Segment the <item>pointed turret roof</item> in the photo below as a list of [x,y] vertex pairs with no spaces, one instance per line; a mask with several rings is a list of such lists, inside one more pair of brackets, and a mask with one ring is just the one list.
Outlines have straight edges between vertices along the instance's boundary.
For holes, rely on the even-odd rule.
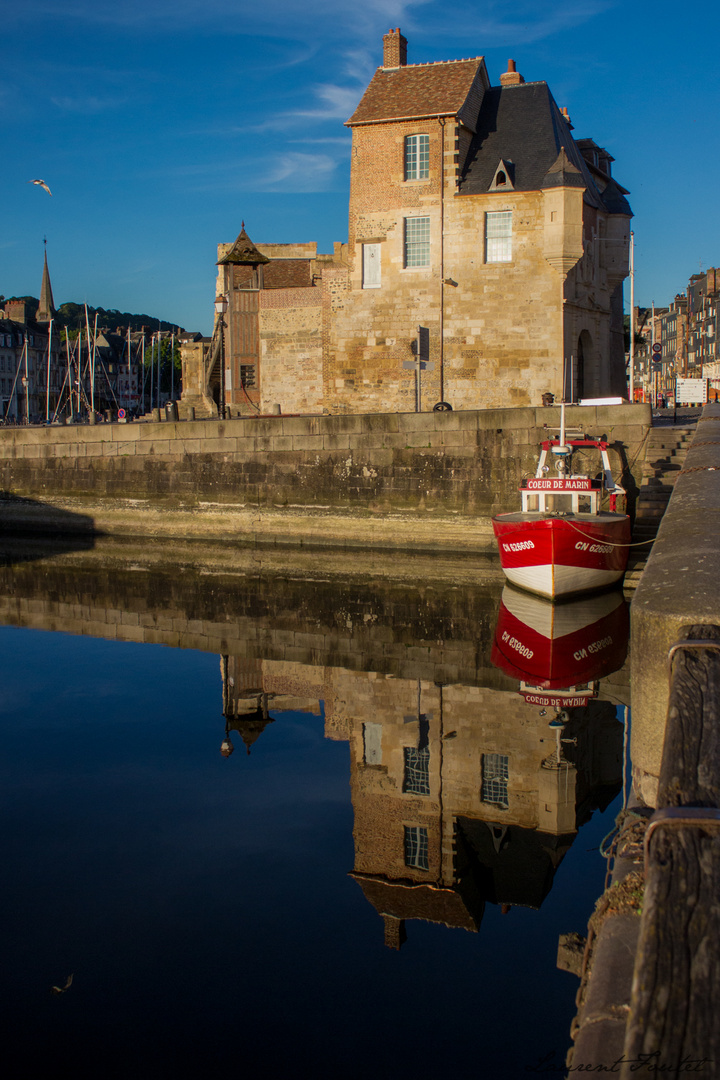
[[239,733],[246,747],[248,755],[252,745],[260,736],[268,724],[274,722],[273,717],[263,715],[263,710],[260,708],[249,714],[241,714],[228,721],[228,730],[233,730]]
[[45,251],[43,275],[40,294],[39,305],[35,318],[35,322],[50,322],[55,315],[55,311],[47,261],[47,255]]
[[268,263],[270,259],[261,253],[247,235],[243,220],[241,231],[236,240],[229,250],[219,261],[217,265],[237,264],[241,265],[258,265]]

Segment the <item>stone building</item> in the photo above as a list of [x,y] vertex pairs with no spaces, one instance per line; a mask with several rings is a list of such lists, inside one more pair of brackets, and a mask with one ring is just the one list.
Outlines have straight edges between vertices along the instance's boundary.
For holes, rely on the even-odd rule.
[[[397,28],[385,35],[383,60],[348,123],[352,133],[348,245],[336,244],[333,255],[318,256],[314,245],[250,245],[244,229],[234,245],[220,245],[218,291],[228,296],[230,317],[226,337],[226,399],[243,411],[268,411],[278,403],[284,412],[369,412],[426,410],[443,400],[456,409],[539,404],[544,391],[566,399],[626,394],[622,324],[622,282],[628,271],[630,206],[611,172],[612,156],[591,139],[574,140],[568,114],[557,106],[546,82],[526,83],[512,61],[496,87],[491,84],[483,58],[408,65],[406,40]],[[200,381],[209,386],[218,363],[208,353]]]
[[270,724],[288,710],[324,715],[326,738],[349,743],[354,852],[353,878],[383,919],[385,943],[395,949],[403,944],[406,920],[420,919],[477,932],[487,904],[539,908],[552,887],[554,874],[578,832],[598,806],[604,807],[617,792],[621,775],[622,730],[614,704],[589,697],[586,706],[570,709],[561,753],[545,712],[518,692],[459,683],[448,685],[378,673],[271,660],[251,660],[230,656],[221,658],[225,736],[220,752],[230,755],[236,732],[249,750]]

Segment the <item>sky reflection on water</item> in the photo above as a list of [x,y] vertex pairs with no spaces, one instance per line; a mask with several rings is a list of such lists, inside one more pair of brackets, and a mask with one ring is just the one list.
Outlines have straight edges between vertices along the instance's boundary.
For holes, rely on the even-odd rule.
[[[0,630],[3,820],[2,1007],[7,1026],[5,1075],[19,1077],[96,1075],[109,1078],[234,1077],[252,1069],[267,1076],[434,1077],[451,1070],[489,1078],[522,1075],[550,1050],[565,1054],[578,982],[555,967],[558,933],[584,930],[606,869],[596,850],[617,812],[617,800],[583,827],[555,872],[554,882],[539,911],[487,903],[477,933],[416,919],[407,922],[407,941],[399,952],[384,946],[382,920],[348,872],[375,853],[359,849],[369,789],[358,761],[357,739],[326,738],[322,712],[275,709],[248,757],[237,734],[233,756],[221,757],[223,689],[218,655],[2,626]],[[379,676],[382,692],[401,693],[400,681]],[[413,743],[418,730],[399,716],[400,731]],[[73,972],[73,986],[63,995],[49,993]],[[379,680],[352,673],[360,690]],[[358,721],[383,719],[358,707]],[[445,692],[447,716],[452,715],[453,689]]]

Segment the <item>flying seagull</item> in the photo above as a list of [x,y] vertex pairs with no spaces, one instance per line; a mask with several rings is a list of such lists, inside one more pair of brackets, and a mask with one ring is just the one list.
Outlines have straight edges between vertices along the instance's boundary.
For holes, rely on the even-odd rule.
[[48,192],[49,195],[53,195],[49,188],[47,184],[41,179],[34,179],[28,182],[41,187]]

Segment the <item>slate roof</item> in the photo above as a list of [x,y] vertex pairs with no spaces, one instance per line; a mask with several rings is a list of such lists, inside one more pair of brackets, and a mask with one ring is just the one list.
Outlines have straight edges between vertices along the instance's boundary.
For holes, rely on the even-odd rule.
[[623,189],[611,178],[601,177],[597,170],[591,170],[574,141],[569,128],[545,81],[489,88],[484,96],[477,124],[477,131],[472,141],[460,185],[460,195],[488,193],[500,159],[514,164],[513,187],[514,191],[528,191],[563,185],[585,187],[585,199],[593,205],[613,213],[632,214]]
[[[482,56],[471,59],[419,65],[408,65],[395,68],[378,68],[355,111],[346,124],[352,126],[382,121],[458,115],[471,94],[474,82],[484,68]],[[472,120],[469,126],[474,127]]]

